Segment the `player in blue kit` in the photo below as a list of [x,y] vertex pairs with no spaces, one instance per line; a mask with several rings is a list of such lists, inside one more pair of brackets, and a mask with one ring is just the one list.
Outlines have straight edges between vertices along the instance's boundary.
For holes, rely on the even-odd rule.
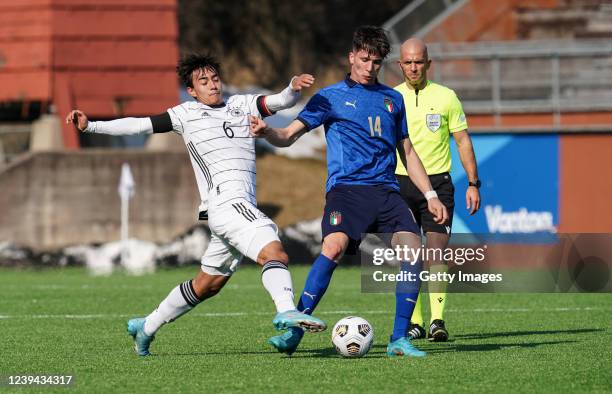
[[[306,132],[324,124],[326,134],[328,171],[326,202],[322,224],[323,244],[321,253],[311,267],[298,306],[299,312],[312,313],[327,289],[334,271],[345,252],[355,253],[364,232],[393,233],[393,244],[413,248],[420,248],[420,231],[409,209],[400,196],[398,184],[394,174],[396,165],[395,147],[402,151],[401,159],[414,183],[428,200],[428,207],[437,222],[444,223],[449,215],[432,187],[421,162],[409,141],[403,98],[397,91],[379,83],[376,78],[383,61],[390,49],[389,41],[383,29],[372,26],[362,26],[355,31],[349,59],[351,70],[344,80],[321,90],[312,97],[296,119],[285,128],[269,128],[262,119],[251,117],[251,134],[264,138],[276,146],[289,146]],[[389,356],[425,356],[424,352],[414,348],[406,336],[419,288],[418,282],[415,286],[398,286],[396,290],[396,311],[393,331],[386,351]],[[268,341],[280,352],[291,354],[297,349],[304,332],[301,328],[291,329],[281,335],[273,337]],[[418,267],[418,262],[403,262],[401,269],[405,271]]]

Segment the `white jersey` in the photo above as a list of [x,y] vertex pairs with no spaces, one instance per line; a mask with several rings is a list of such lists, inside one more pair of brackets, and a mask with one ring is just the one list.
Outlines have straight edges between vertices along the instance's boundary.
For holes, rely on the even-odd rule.
[[143,118],[125,118],[108,121],[88,122],[85,132],[115,135],[133,135],[142,133],[167,132],[171,128],[183,137],[191,160],[201,198],[200,219],[208,219],[212,235],[210,244],[202,260],[202,270],[212,275],[232,275],[245,255],[256,261],[261,250],[271,242],[278,241],[277,226],[256,207],[256,187],[255,140],[250,134],[249,115],[260,117],[272,115],[276,111],[294,106],[299,97],[299,92],[293,91],[291,84],[281,92],[270,96],[256,95],[233,95],[222,105],[209,106],[196,101],[186,102],[167,110],[169,121],[166,114]]
[[240,199],[245,199],[256,206],[256,169],[255,140],[250,134],[249,115],[262,117],[257,106],[258,95],[233,95],[223,104],[216,106],[209,106],[196,101],[182,103],[168,110],[174,131],[182,136],[190,156],[201,198],[200,212],[207,211],[210,205],[222,205]]

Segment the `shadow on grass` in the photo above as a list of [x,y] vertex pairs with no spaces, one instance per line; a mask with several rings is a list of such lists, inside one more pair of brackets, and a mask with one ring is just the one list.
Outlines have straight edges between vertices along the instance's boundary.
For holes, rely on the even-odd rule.
[[485,333],[479,333],[465,334],[453,335],[454,338],[462,340],[481,339],[504,337],[508,337],[525,336],[534,335],[569,334],[586,334],[605,331],[605,329],[586,328],[584,329],[556,330],[544,330],[522,331],[493,332]]
[[[521,331],[463,334],[455,335],[447,342],[434,344],[425,340],[413,341],[416,347],[428,353],[433,354],[455,352],[494,351],[513,348],[523,348],[527,349],[542,346],[575,343],[580,342],[573,340],[565,340],[518,343],[456,344],[453,337],[460,341],[467,340],[475,340],[491,338],[503,338],[536,335],[567,334],[571,335],[588,334],[605,331],[605,329],[585,328],[587,329],[555,330]],[[336,358],[340,357],[332,346],[327,348],[299,350],[291,356],[280,354],[272,350],[266,351],[240,351],[240,350],[220,352],[210,351],[183,353],[161,353],[155,354],[162,357],[167,356],[233,356],[256,355],[273,355],[288,358]],[[366,358],[386,358],[386,344],[374,344]]]
[[545,341],[543,342],[520,343],[488,344],[460,344],[434,348],[422,348],[422,350],[432,354],[440,353],[455,352],[491,351],[513,348],[535,348],[541,346],[575,343],[579,341]]
[[[512,348],[535,348],[541,346],[575,343],[579,341],[567,340],[558,340],[556,341],[547,341],[523,343],[497,343],[475,344],[456,344],[451,341],[443,343],[436,343],[436,344],[426,341],[415,341],[414,343],[417,348],[430,354],[457,352],[490,351],[494,351]],[[382,344],[375,344],[372,349],[378,349],[383,352],[386,350],[386,345]]]
[[[326,347],[328,348],[314,349],[310,349],[296,352],[291,358],[341,358],[333,347]],[[378,345],[373,345],[373,346],[369,353],[363,358],[353,358],[356,359],[363,359],[382,358],[387,357],[386,354],[386,345],[384,345],[385,349],[385,352],[379,353],[381,352],[371,351],[375,348],[380,346]]]

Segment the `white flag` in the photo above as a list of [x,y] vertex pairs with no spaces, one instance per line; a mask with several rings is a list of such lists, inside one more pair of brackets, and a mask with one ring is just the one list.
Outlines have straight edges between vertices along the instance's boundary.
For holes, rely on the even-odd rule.
[[121,175],[118,188],[118,192],[122,199],[128,199],[134,196],[135,188],[135,184],[132,173],[130,167],[128,163],[123,163],[122,168]]

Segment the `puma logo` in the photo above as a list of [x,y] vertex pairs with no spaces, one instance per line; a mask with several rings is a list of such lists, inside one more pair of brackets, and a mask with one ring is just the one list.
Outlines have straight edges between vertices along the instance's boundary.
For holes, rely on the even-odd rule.
[[345,105],[348,106],[352,106],[355,110],[356,108],[356,101],[358,100],[354,100],[352,103],[348,101],[345,101]]
[[305,291],[304,290],[303,294],[308,297],[312,300],[314,300],[316,296],[316,295],[311,294]]

